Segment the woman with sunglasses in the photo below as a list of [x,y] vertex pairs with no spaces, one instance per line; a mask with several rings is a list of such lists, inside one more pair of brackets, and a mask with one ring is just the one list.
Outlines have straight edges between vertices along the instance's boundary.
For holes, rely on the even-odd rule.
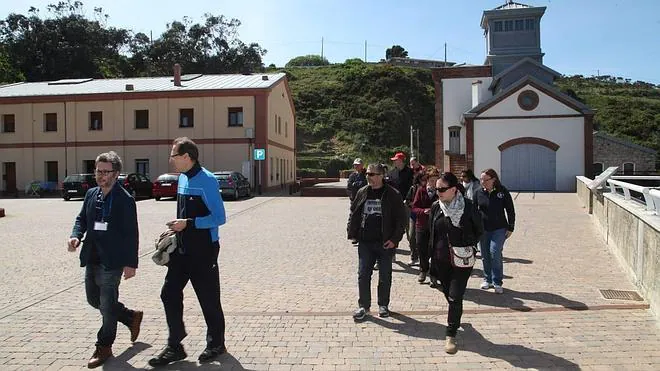
[[515,222],[515,211],[512,198],[508,190],[501,184],[497,172],[491,168],[482,172],[480,176],[482,188],[476,194],[476,204],[483,220],[485,232],[480,242],[480,248],[482,256],[484,279],[480,287],[485,290],[493,287],[496,294],[503,294],[503,270],[502,251],[505,240],[510,237],[514,230]]
[[[442,285],[442,290],[449,305],[446,332],[445,351],[450,354],[457,353],[456,337],[457,331],[460,326],[463,309],[463,298],[474,261],[474,247],[478,242],[483,232],[481,219],[471,201],[464,197],[464,189],[457,178],[453,173],[446,172],[439,177],[436,183],[437,201],[433,203],[430,213],[430,247],[432,252],[431,263],[431,273],[439,279]],[[468,264],[456,264],[454,249],[462,249],[472,253]]]

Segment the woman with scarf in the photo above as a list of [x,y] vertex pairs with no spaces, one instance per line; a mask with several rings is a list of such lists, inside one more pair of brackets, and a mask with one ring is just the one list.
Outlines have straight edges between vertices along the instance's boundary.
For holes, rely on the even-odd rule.
[[480,180],[476,177],[472,170],[466,169],[461,172],[461,177],[462,183],[465,189],[465,197],[469,199],[475,203],[476,198],[476,194],[481,188]]
[[440,280],[442,289],[449,305],[446,332],[445,351],[450,354],[457,353],[456,337],[457,331],[460,325],[463,308],[462,301],[475,259],[475,252],[474,248],[483,233],[483,227],[481,219],[471,201],[464,197],[464,189],[454,174],[447,172],[442,174],[436,183],[437,201],[433,203],[430,213],[430,247],[432,251],[431,264],[431,274]]

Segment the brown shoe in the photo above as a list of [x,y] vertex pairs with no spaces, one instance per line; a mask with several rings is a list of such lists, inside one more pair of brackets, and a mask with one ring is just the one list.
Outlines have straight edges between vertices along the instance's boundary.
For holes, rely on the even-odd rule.
[[453,354],[457,353],[457,347],[455,337],[451,337],[447,336],[446,338],[445,349],[446,353],[451,354]]
[[143,312],[141,311],[134,311],[133,314],[131,323],[129,327],[130,333],[131,335],[130,340],[131,342],[135,342],[139,336],[141,323],[143,318]]
[[107,359],[113,356],[111,346],[96,346],[96,349],[87,364],[88,368],[95,368],[102,365]]

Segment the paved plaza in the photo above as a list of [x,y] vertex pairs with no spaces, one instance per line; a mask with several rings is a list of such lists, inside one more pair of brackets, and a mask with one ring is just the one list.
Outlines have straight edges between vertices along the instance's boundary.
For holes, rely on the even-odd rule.
[[[574,194],[514,193],[517,215],[517,230],[505,246],[505,292],[501,295],[479,289],[481,261],[477,265],[465,296],[463,325],[458,335],[459,353],[450,356],[443,351],[447,304],[439,291],[417,283],[417,269],[409,267],[408,242],[402,242],[393,267],[392,318],[373,317],[356,325],[350,316],[357,303],[357,251],[345,237],[348,203],[347,198],[258,197],[225,204],[229,221],[221,229],[220,273],[228,352],[215,363],[202,366],[195,362],[205,345],[206,327],[191,285],[186,288],[184,317],[189,335],[184,341],[189,359],[163,368],[171,370],[407,370],[532,368],[536,369],[643,370],[660,369],[660,326],[645,302],[603,299],[598,289],[635,290]],[[66,202],[60,199],[0,199],[8,215],[0,220],[0,270],[4,275],[0,288],[0,370],[83,370],[93,350],[101,315],[86,303],[77,253],[67,253],[65,244],[82,201]],[[146,312],[138,342],[130,344],[128,330],[120,324],[113,357],[103,368],[110,370],[150,369],[146,362],[164,347],[168,333],[159,294],[166,270],[150,260],[154,239],[165,229],[164,223],[175,216],[175,201],[138,201],[140,232],[140,265],[135,278],[121,282],[121,299],[127,306]],[[372,284],[374,302],[377,273]]]

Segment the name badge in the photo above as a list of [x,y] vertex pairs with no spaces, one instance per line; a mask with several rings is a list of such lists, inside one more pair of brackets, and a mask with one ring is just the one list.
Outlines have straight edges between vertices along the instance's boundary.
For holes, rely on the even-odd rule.
[[107,231],[108,223],[106,222],[98,222],[98,221],[94,223],[94,230],[97,231]]

